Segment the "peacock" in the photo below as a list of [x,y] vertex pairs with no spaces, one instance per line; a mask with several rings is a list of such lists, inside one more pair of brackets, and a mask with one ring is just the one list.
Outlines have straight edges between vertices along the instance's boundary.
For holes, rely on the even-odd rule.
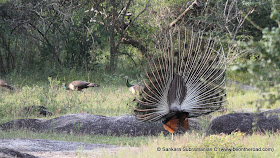
[[172,134],[172,140],[173,138],[173,133],[180,127],[186,130],[189,128],[188,118],[196,117],[208,114],[221,108],[226,99],[225,84],[225,78],[226,60],[222,46],[216,39],[207,36],[202,32],[197,32],[191,31],[188,33],[185,28],[185,31],[178,30],[178,35],[174,37],[171,32],[163,37],[160,46],[160,50],[149,57],[147,65],[145,87],[134,111],[136,118],[142,121],[162,121],[164,128]]
[[133,94],[137,94],[137,92],[140,93],[141,93],[141,92],[143,89],[144,88],[143,85],[142,86],[140,82],[136,84],[130,84],[128,80],[128,76],[123,77],[126,79],[126,85],[129,89],[129,92],[130,90]]
[[10,90],[14,90],[14,88],[7,84],[4,80],[0,79],[0,87],[4,87],[10,89]]
[[97,85],[99,84],[83,81],[78,80],[76,81],[72,81],[67,87],[66,83],[62,83],[64,84],[64,88],[67,90],[76,90],[81,91],[83,89],[91,87],[98,87],[101,85]]

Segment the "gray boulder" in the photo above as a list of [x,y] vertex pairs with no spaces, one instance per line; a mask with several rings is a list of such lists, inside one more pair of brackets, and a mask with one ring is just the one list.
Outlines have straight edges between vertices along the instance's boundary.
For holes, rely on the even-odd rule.
[[[163,127],[161,122],[151,122],[153,123],[145,122],[141,122],[136,119],[134,115],[127,115],[116,117],[109,117],[97,115],[85,114],[68,114],[52,119],[47,120],[43,119],[21,119],[10,121],[6,123],[0,125],[0,129],[4,130],[15,129],[21,129],[23,128],[37,132],[60,132],[69,133],[71,132],[79,134],[105,135],[113,135],[117,136],[124,135],[133,136],[156,135],[160,134],[161,132],[164,134],[169,134]],[[200,126],[196,119],[189,119],[190,126],[189,130],[201,130]],[[176,133],[185,133],[185,129],[179,129]]]
[[3,158],[38,158],[38,157],[25,153],[20,152],[13,149],[5,148],[0,148],[0,157]]
[[51,158],[55,157],[56,158],[62,158],[85,157],[102,157],[103,152],[109,153],[113,151],[118,151],[121,147],[116,145],[98,144],[87,143],[81,142],[59,141],[55,140],[35,139],[11,138],[13,139],[0,139],[0,158],[47,158],[45,157]]
[[278,109],[272,110],[260,113],[257,117],[257,124],[258,130],[262,132],[269,131],[276,132],[280,130],[280,108]]
[[249,134],[255,131],[263,132],[268,131],[275,132],[280,129],[280,109],[274,109],[276,110],[271,110],[259,113],[233,113],[217,117],[211,120],[211,122],[206,131],[207,136],[208,135],[213,134],[217,134],[222,133],[229,134],[235,131],[239,131],[244,132]]

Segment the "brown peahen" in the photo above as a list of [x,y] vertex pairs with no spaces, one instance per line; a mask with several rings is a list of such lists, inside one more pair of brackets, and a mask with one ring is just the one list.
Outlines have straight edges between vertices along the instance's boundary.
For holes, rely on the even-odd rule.
[[67,87],[66,83],[62,83],[64,84],[64,88],[67,90],[76,90],[81,91],[83,89],[91,87],[98,87],[101,85],[97,85],[99,84],[83,81],[78,80],[76,81],[72,81]]
[[10,89],[10,90],[14,90],[14,88],[9,85],[3,80],[0,79],[0,87],[4,87]]
[[[178,35],[174,38],[171,33],[163,38],[160,45],[160,50],[148,59],[148,67],[146,73],[145,87],[134,111],[137,118],[143,121],[157,121],[161,120],[165,129],[172,133],[172,138],[174,133],[180,126],[186,130],[189,128],[188,118],[190,118],[205,115],[220,109],[225,101],[226,96],[225,87],[225,72],[226,64],[223,48],[216,40],[210,37],[207,38],[202,32],[194,33],[196,32],[178,31]],[[184,32],[182,36],[180,32]]]

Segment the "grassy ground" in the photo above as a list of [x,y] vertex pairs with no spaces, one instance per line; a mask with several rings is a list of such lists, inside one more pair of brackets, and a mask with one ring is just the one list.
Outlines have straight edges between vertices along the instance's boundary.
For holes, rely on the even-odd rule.
[[[14,131],[6,132],[0,131],[0,138],[17,138],[40,139],[48,139],[66,141],[73,141],[100,144],[109,144],[134,147],[132,152],[130,148],[125,148],[121,149],[115,154],[104,152],[101,157],[133,157],[137,158],[148,157],[190,157],[194,158],[209,157],[214,158],[235,157],[247,157],[262,158],[266,156],[272,158],[278,158],[280,155],[280,133],[275,133],[273,134],[269,133],[263,134],[259,133],[255,133],[251,135],[247,135],[237,132],[230,135],[223,135],[225,134],[207,136],[207,137],[200,133],[191,132],[184,135],[175,135],[175,140],[171,141],[170,137],[165,137],[162,135],[155,137],[126,137],[124,136],[120,137],[102,136],[80,135],[75,135],[71,134],[69,135],[53,133],[35,133],[28,131]],[[88,155],[88,157],[92,157],[92,155]]]
[[186,157],[199,158],[203,157],[212,158],[217,158],[232,157],[236,158],[247,157],[255,157],[259,158],[268,157],[275,158],[280,156],[280,134],[255,134],[247,136],[241,133],[234,133],[230,135],[213,135],[208,137],[204,137],[195,133],[187,134],[183,136],[175,137],[175,141],[170,141],[170,138],[166,137],[159,137],[149,140],[148,144],[144,144],[140,146],[139,150],[133,152],[129,152],[129,149],[124,149],[119,151],[118,155],[107,155],[107,157],[132,157],[136,158],[149,157],[156,157],[160,158],[165,157]]
[[51,117],[56,117],[62,115],[72,113],[86,113],[102,115],[109,116],[116,116],[128,114],[131,114],[134,104],[132,101],[134,97],[128,90],[125,86],[107,86],[101,85],[101,87],[97,87],[89,89],[84,90],[84,92],[70,91],[66,91],[61,87],[52,87],[45,85],[47,86],[25,86],[20,89],[18,89],[14,92],[4,91],[0,92],[1,93],[0,112],[1,123],[11,120],[26,117],[32,118],[37,117],[36,115],[32,116],[26,116],[23,108],[27,106],[34,105],[39,105],[44,106],[50,111],[55,112],[55,115]]
[[17,130],[15,131],[0,131],[0,139],[15,138],[36,139],[46,139],[64,141],[81,142],[99,144],[108,144],[112,145],[129,146],[136,146],[138,147],[142,145],[140,144],[147,144],[150,139],[151,141],[152,137],[146,137],[142,136],[136,137],[118,136],[120,137],[111,136],[95,135],[96,136],[90,135],[76,135],[71,133],[68,135],[61,133],[45,133],[33,132],[25,130]]
[[[55,114],[53,117],[71,113],[86,113],[110,116],[116,116],[128,114],[132,114],[132,110],[136,103],[137,102],[132,102],[136,95],[131,94],[125,86],[125,84],[121,85],[112,85],[100,84],[102,86],[86,89],[82,92],[72,91],[65,91],[63,87],[58,83],[56,84],[52,84],[24,86],[21,87],[12,92],[4,89],[0,89],[0,119],[1,117],[0,123],[7,122],[5,121],[21,118],[36,118],[36,115],[25,115],[23,108],[32,105],[39,105],[44,106]],[[231,85],[227,87],[227,102],[225,106],[226,111],[222,113],[218,112],[211,114],[215,116],[232,112],[231,110],[248,108],[249,109],[254,109],[257,107],[251,102],[258,100],[258,92],[254,91],[245,91],[239,90],[237,86]],[[275,105],[270,105],[270,109],[277,108],[277,103],[273,104]],[[265,104],[262,108],[268,108]]]
[[[30,133],[30,131],[10,131],[8,132],[0,131],[0,139],[9,138],[54,139],[53,140],[75,141],[104,144],[111,144],[136,147],[139,149],[135,152],[130,152],[123,148],[115,157],[206,157],[223,157],[227,156],[234,157],[263,157],[267,155],[271,157],[280,157],[280,136],[276,134],[255,134],[246,136],[240,133],[236,133],[231,135],[216,135],[205,137],[203,133],[188,133],[182,136],[176,136],[174,141],[170,141],[170,137],[159,136],[157,137],[118,137],[104,136],[76,135],[72,134],[68,135],[55,133]],[[16,90],[12,92],[2,89],[0,91],[0,124],[7,121],[22,118],[37,118],[43,116],[31,115],[27,115],[22,108],[32,105],[40,105],[44,106],[55,114],[54,116],[48,116],[47,118],[57,117],[65,114],[76,113],[86,113],[110,116],[118,116],[128,114],[132,114],[132,110],[135,104],[132,100],[136,97],[129,92],[124,83],[122,84],[108,85],[100,83],[101,87],[93,88],[84,90],[84,92],[66,91],[62,87],[60,82],[54,81],[48,83],[37,85],[16,86]],[[227,94],[228,100],[224,111],[212,113],[213,117],[229,113],[236,109],[256,109],[256,106],[250,102],[258,100],[258,91],[243,91],[234,85],[227,86]],[[260,148],[263,150],[266,148],[273,148],[274,151],[242,151],[237,152],[229,151],[214,151],[214,147],[218,150],[224,149],[243,148]],[[162,151],[165,148],[172,148],[185,149],[183,147],[201,149],[210,149],[213,151]],[[202,120],[207,120],[201,123],[204,128],[208,125],[209,117],[202,117]],[[262,108],[269,108],[273,109],[278,107],[276,102],[275,105],[265,106]],[[160,148],[160,153],[156,148]],[[113,156],[104,154],[108,157]]]

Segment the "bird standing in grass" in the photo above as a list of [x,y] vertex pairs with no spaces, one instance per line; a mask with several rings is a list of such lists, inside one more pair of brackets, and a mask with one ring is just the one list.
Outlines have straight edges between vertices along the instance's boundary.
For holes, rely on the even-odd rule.
[[129,89],[129,91],[130,91],[134,94],[138,93],[136,92],[140,93],[143,89],[144,88],[140,83],[136,84],[130,84],[128,80],[128,76],[123,77],[126,79],[126,85]]
[[8,85],[5,81],[0,79],[0,87],[4,87],[10,89],[10,90],[14,90],[14,88]]
[[[166,41],[161,41],[162,50],[153,55],[148,61],[148,66],[146,73],[147,79],[145,82],[145,87],[142,93],[142,98],[138,100],[135,110],[135,114],[138,119],[144,121],[157,121],[161,120],[165,129],[172,133],[172,140],[173,138],[173,133],[180,127],[186,130],[189,128],[188,118],[195,117],[208,114],[217,110],[222,107],[226,97],[225,88],[225,57],[222,46],[213,39],[205,37],[202,32],[198,33],[191,32],[188,35],[186,31],[182,34],[179,29],[177,38],[174,38],[170,32],[169,37],[163,38]],[[183,36],[185,38],[179,38]]]
[[66,83],[62,83],[64,84],[64,88],[67,90],[71,89],[72,90],[76,90],[81,91],[83,89],[91,87],[97,87],[101,86],[97,84],[84,81],[76,80],[78,81],[72,81],[67,87]]

